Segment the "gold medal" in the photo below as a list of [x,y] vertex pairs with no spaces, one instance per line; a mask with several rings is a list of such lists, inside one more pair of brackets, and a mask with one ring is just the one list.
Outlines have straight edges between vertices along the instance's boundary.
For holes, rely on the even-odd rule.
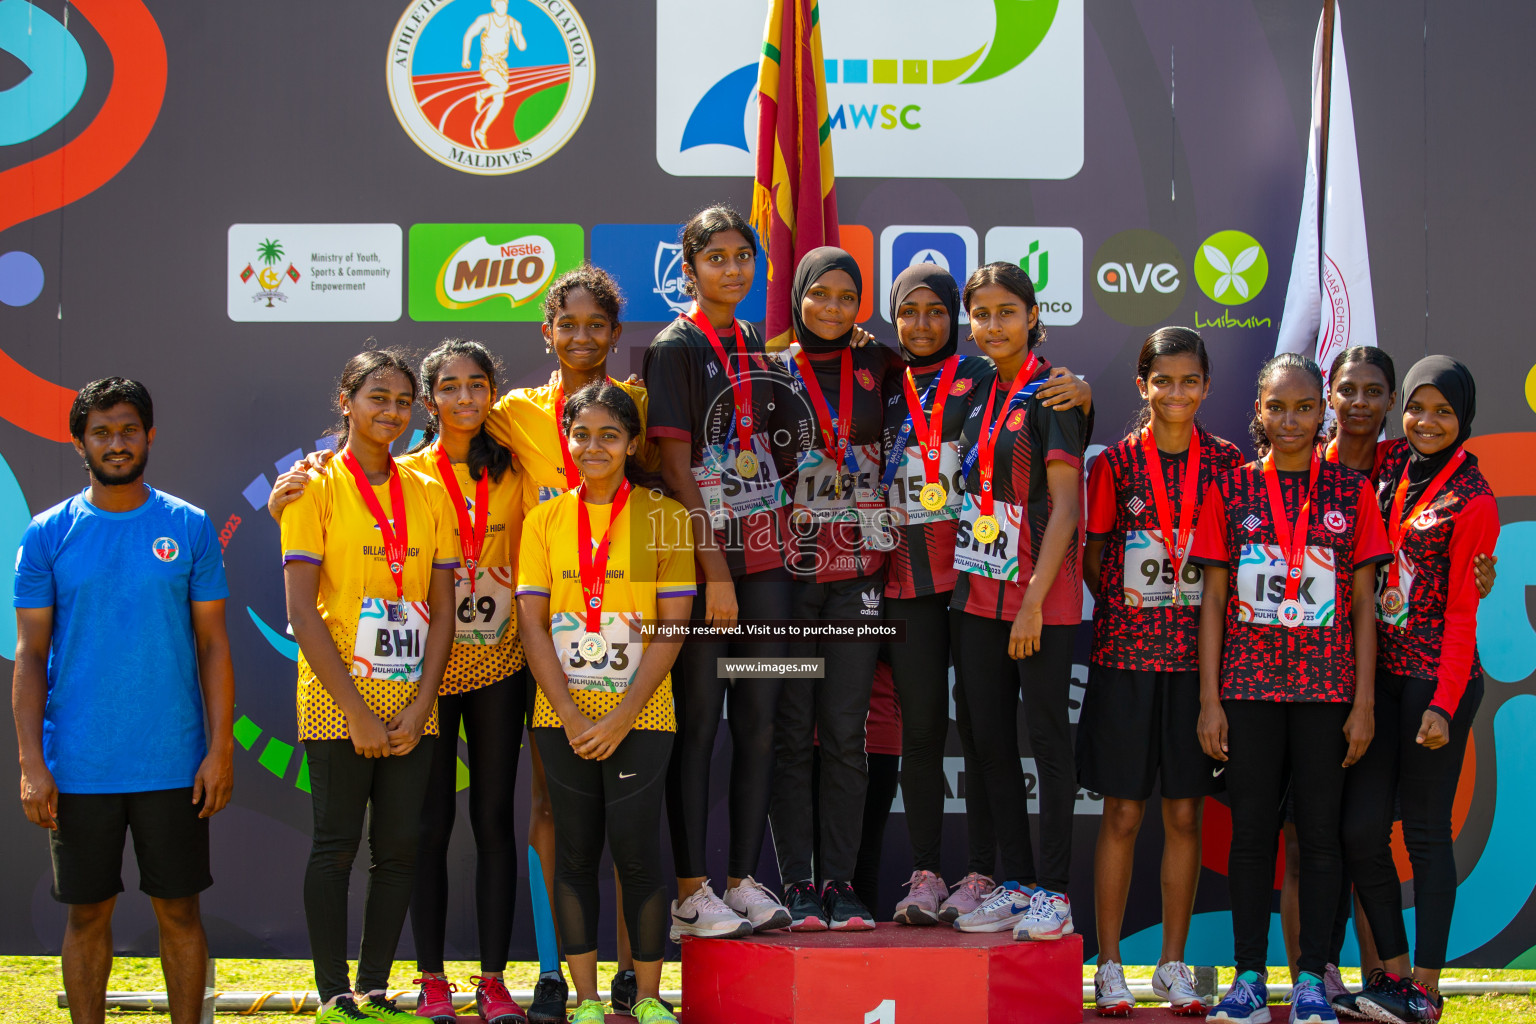
[[595,663],[601,661],[607,653],[608,645],[606,640],[601,634],[593,632],[586,632],[578,643],[578,652],[581,658],[589,663]]
[[920,493],[920,502],[925,509],[931,512],[937,511],[945,506],[947,495],[946,491],[942,483],[934,482],[924,486]]
[[756,456],[750,451],[740,451],[736,459],[736,467],[740,475],[744,478],[752,478],[756,476],[759,464]]
[[982,515],[977,520],[973,528],[973,534],[978,542],[989,544],[998,538],[1001,531],[1000,526],[996,518],[990,515]]

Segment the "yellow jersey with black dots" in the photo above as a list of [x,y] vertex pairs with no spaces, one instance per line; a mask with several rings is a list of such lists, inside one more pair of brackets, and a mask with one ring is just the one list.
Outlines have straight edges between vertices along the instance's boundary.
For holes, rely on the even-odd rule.
[[[512,467],[499,478],[489,481],[486,533],[478,567],[504,571],[515,587],[517,558],[525,513],[537,500],[537,489],[515,459]],[[514,599],[505,633],[494,646],[455,642],[438,694],[449,695],[470,692],[505,678],[524,666],[524,656],[518,633]],[[397,459],[397,464],[414,470],[436,481],[441,478],[435,443]],[[470,523],[474,523],[477,486],[465,462],[451,465],[460,493],[465,501]],[[463,563],[462,546],[458,543],[459,525],[456,513],[452,523],[460,567]]]
[[[634,488],[612,530],[602,612],[637,616],[643,622],[656,622],[658,598],[692,597],[696,593],[690,518],[681,504],[654,491]],[[519,564],[517,593],[548,596],[551,617],[567,615],[583,621],[586,607],[580,575],[577,514],[589,514],[595,543],[607,529],[613,505],[582,503],[574,492],[568,492],[531,510],[524,526]],[[675,731],[676,723],[669,674],[653,693],[634,724],[637,729]],[[622,702],[624,693],[572,688],[571,697],[584,714],[595,720]],[[532,727],[560,727],[560,720],[540,689],[537,695]],[[550,623],[524,623],[524,629],[551,629]]]
[[[306,561],[321,567],[317,606],[344,665],[351,667],[359,615],[365,597],[396,599],[397,591],[386,560],[381,532],[341,457],[336,457],[310,479],[301,496],[285,508],[281,521],[283,562]],[[433,569],[457,566],[456,519],[441,483],[397,463],[405,506],[408,548],[403,575],[405,600],[427,602]],[[321,683],[301,650],[298,660],[297,716],[299,740],[349,739],[344,714]],[[353,674],[352,681],[371,710],[386,722],[416,699],[418,682],[373,679]],[[393,516],[388,483],[372,487],[382,509]],[[435,703],[423,734],[438,734]]]
[[[515,389],[499,399],[492,408],[485,423],[486,430],[493,438],[511,449],[531,476],[536,487],[562,493],[567,487],[562,449],[566,446],[555,415],[562,392],[558,383],[536,388]],[[635,401],[640,419],[640,442],[632,462],[642,470],[651,474],[660,470],[659,449],[645,438],[648,409],[648,392],[642,384],[613,380]]]

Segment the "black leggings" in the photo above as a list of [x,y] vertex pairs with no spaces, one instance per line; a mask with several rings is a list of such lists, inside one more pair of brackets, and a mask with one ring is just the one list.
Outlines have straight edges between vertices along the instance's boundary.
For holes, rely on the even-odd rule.
[[311,790],[313,817],[312,847],[304,880],[303,901],[318,989],[322,1002],[349,992],[347,952],[348,890],[353,863],[361,841],[364,817],[368,819],[371,864],[364,900],[362,932],[356,988],[360,992],[386,989],[399,937],[409,908],[414,881],[420,819],[436,737],[426,736],[408,755],[369,759],[356,752],[351,740],[304,740]]
[[967,871],[992,877],[996,869],[997,841],[992,822],[990,800],[984,775],[978,768],[968,700],[963,683],[956,672],[953,693],[956,730],[960,740],[965,768],[963,787],[967,836]]
[[650,962],[662,959],[670,915],[660,860],[660,817],[664,796],[664,778],[673,743],[672,732],[632,729],[609,757],[600,761],[581,758],[572,749],[563,728],[531,728],[540,751],[549,790],[556,840],[554,891],[554,908],[564,955],[580,955],[596,951],[599,908],[598,878],[605,837],[622,890],[622,912],[628,929],[634,961]]
[[1449,730],[1449,744],[1429,751],[1415,739],[1436,687],[1435,681],[1377,672],[1375,700],[1375,737],[1365,756],[1349,770],[1344,797],[1344,848],[1349,870],[1374,935],[1379,955],[1384,961],[1410,952],[1403,920],[1401,887],[1390,850],[1390,834],[1395,808],[1400,808],[1405,842],[1412,864],[1416,916],[1415,965],[1429,970],[1444,968],[1458,877],[1453,851],[1452,811],[1470,730],[1483,695],[1484,681],[1480,675],[1466,690]]
[[[774,764],[773,723],[781,682],[772,678],[722,680],[717,673],[717,658],[732,656],[776,658],[786,655],[786,642],[733,642],[692,639],[683,645],[671,674],[678,731],[667,778],[666,799],[676,875],[682,878],[707,877],[706,843],[716,735],[728,693],[731,758],[729,777],[730,837],[726,875],[739,878],[754,874],[761,855],[767,823]],[[789,619],[791,581],[783,574],[759,573],[735,579],[739,620]],[[701,588],[691,612],[695,622],[704,619],[705,598]]]
[[[984,780],[1003,865],[1003,878],[1026,885],[1038,884],[1063,893],[1068,886],[1075,807],[1078,787],[1069,717],[1070,674],[1076,626],[1044,625],[1038,652],[1017,662],[1007,655],[1012,622],[953,611],[951,634],[957,677],[963,680],[975,750],[974,763]],[[1040,871],[1036,870],[1028,815],[1023,813],[1029,794],[1020,759],[1018,716],[1021,695],[1038,781],[1041,839]]]
[[[868,753],[867,757],[869,778],[862,818],[862,827],[856,864],[851,883],[859,900],[877,916],[884,916],[877,908],[881,857],[886,826],[897,790],[902,755]],[[812,764],[812,790],[813,812],[819,815],[818,800],[820,759],[819,747]],[[819,839],[814,857],[820,862]]]
[[448,905],[448,850],[457,811],[457,742],[461,721],[468,749],[470,823],[476,846],[475,900],[481,968],[486,974],[504,971],[509,951],[518,883],[519,851],[515,826],[516,785],[528,683],[526,670],[520,669],[503,680],[466,693],[438,696],[440,740],[433,753],[426,800],[423,806],[411,918],[420,972],[442,973]]
[[942,875],[940,858],[946,786],[942,763],[949,726],[950,596],[949,592],[910,599],[886,598],[886,621],[905,621],[907,642],[891,646],[891,671],[902,710],[902,745],[900,783],[915,868]]
[[1228,868],[1237,971],[1265,971],[1277,851],[1288,781],[1295,793],[1295,824],[1300,856],[1300,971],[1323,975],[1343,877],[1340,843],[1340,813],[1346,772],[1342,765],[1348,746],[1342,729],[1353,705],[1345,703],[1316,703],[1222,700],[1228,723],[1228,760],[1224,775],[1232,816],[1232,835]]

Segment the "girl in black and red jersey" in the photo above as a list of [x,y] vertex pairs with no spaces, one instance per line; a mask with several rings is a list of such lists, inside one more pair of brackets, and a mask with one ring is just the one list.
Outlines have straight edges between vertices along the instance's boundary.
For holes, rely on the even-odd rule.
[[1376,639],[1371,607],[1375,565],[1388,559],[1386,539],[1370,487],[1359,475],[1321,458],[1316,448],[1324,414],[1323,375],[1312,361],[1289,352],[1270,359],[1260,371],[1252,432],[1262,458],[1220,476],[1206,494],[1192,557],[1205,566],[1199,641],[1200,703],[1199,735],[1204,752],[1223,763],[1232,818],[1229,878],[1238,978],[1207,1020],[1267,1021],[1266,956],[1279,821],[1288,775],[1294,783],[1296,828],[1302,857],[1300,974],[1293,992],[1293,1021],[1332,1024],[1336,1017],[1324,994],[1322,978],[1342,876],[1339,827],[1345,768],[1359,760],[1372,738]]
[[[879,488],[884,401],[897,393],[901,363],[885,346],[850,347],[863,285],[857,262],[840,248],[820,247],[805,255],[794,274],[791,306],[797,346],[783,357],[792,379],[784,437],[774,436],[775,449],[795,463],[788,476],[790,495],[788,567],[793,577],[790,617],[809,628],[824,620],[879,621],[882,615],[888,536]],[[785,679],[778,704],[775,734],[776,758],[769,814],[793,930],[873,928],[873,916],[852,890],[866,786],[865,729],[877,652],[876,644],[812,641],[791,645],[796,656],[824,658],[824,679]],[[813,819],[810,797],[813,736],[820,742],[819,824]],[[813,829],[819,834],[821,893],[812,868]]]
[[1387,415],[1396,401],[1396,370],[1390,355],[1376,346],[1354,346],[1342,350],[1332,361],[1329,376],[1328,401],[1334,416],[1329,438],[1323,449],[1323,459],[1359,472],[1374,481],[1389,443],[1380,439]]
[[[993,365],[984,357],[959,355],[960,289],[949,272],[930,262],[902,270],[891,287],[890,310],[904,364],[899,395],[888,397],[885,409],[886,458],[881,481],[893,517],[896,542],[887,562],[885,619],[904,622],[907,641],[892,647],[891,671],[902,703],[912,711],[902,718],[902,793],[915,868],[895,912],[895,921],[916,926],[947,922],[976,908],[991,891],[996,848],[981,775],[967,772],[967,824],[970,835],[968,872],[950,892],[941,875],[940,849],[945,791],[943,758],[949,723],[950,595],[955,586],[954,549],[962,498],[960,440],[980,380],[991,380]],[[1056,367],[1039,394],[1047,407],[1089,404],[1092,390],[1063,367]],[[967,763],[972,751],[969,716],[960,715],[957,724]]]
[[[1344,804],[1344,845],[1352,880],[1373,930],[1384,965],[1356,998],[1356,1007],[1374,1019],[1411,1024],[1439,1019],[1442,1005],[1437,983],[1444,964],[1458,877],[1452,847],[1452,808],[1471,726],[1482,697],[1484,678],[1476,647],[1476,615],[1480,596],[1474,577],[1474,558],[1492,552],[1500,529],[1496,501],[1473,456],[1465,450],[1476,408],[1474,379],[1462,364],[1446,356],[1429,356],[1415,364],[1404,380],[1403,440],[1393,441],[1382,462],[1377,494],[1393,558],[1377,576],[1375,611],[1378,635],[1375,717],[1377,739],[1349,775]],[[1410,979],[1409,947],[1402,916],[1401,889],[1389,845],[1395,806],[1400,807],[1404,838],[1413,868],[1417,933]]]
[[[651,397],[648,437],[660,448],[662,474],[670,494],[691,512],[697,544],[698,573],[704,584],[691,609],[693,623],[730,629],[742,620],[789,620],[792,581],[784,567],[784,525],[789,497],[772,452],[771,411],[784,402],[787,378],[778,362],[768,362],[758,328],[736,319],[735,309],[751,288],[757,261],[756,237],[740,214],[726,206],[713,206],[692,217],[681,233],[683,269],[695,305],[659,333],[645,354],[644,371]],[[753,879],[766,830],[774,760],[773,723],[781,683],[774,678],[722,679],[716,661],[727,656],[773,658],[788,653],[784,641],[714,641],[697,635],[684,644],[674,672],[674,698],[680,725],[668,779],[669,818],[678,884],[678,900],[672,906],[672,935],[731,937],[789,925],[790,914],[770,890]],[[723,900],[710,888],[705,854],[715,738],[728,694],[732,749],[729,789],[730,840]]]
[[[954,921],[959,930],[994,932],[1012,928],[1016,938],[1055,939],[1073,931],[1067,888],[1076,789],[1068,706],[1073,641],[1082,610],[1080,547],[1081,465],[1088,424],[1082,409],[1046,410],[1035,394],[1049,368],[1034,350],[1044,339],[1033,283],[1018,265],[998,262],[979,268],[968,281],[963,296],[977,348],[994,361],[995,375],[983,382],[965,426],[964,496],[956,539],[951,640],[958,684],[966,693],[978,771],[986,783],[1006,881],[979,907]],[[1042,840],[1041,871],[1035,871],[1016,723],[1021,692],[1039,779]]]
[[1105,798],[1094,862],[1095,908],[1099,949],[1095,985],[1097,1006],[1102,1016],[1128,1015],[1135,1001],[1124,980],[1119,941],[1131,879],[1136,838],[1155,783],[1161,782],[1163,825],[1163,948],[1152,988],[1180,1016],[1205,1013],[1192,973],[1183,960],[1201,865],[1201,812],[1204,796],[1219,789],[1212,760],[1201,750],[1197,727],[1200,710],[1197,645],[1203,570],[1188,559],[1203,496],[1215,478],[1244,462],[1240,449],[1197,424],[1196,415],[1210,388],[1208,359],[1201,335],[1186,327],[1163,327],[1148,336],[1138,357],[1136,385],[1146,403],[1128,436],[1099,455],[1089,475],[1085,580],[1096,596],[1091,661],[1076,743],[1079,782]]

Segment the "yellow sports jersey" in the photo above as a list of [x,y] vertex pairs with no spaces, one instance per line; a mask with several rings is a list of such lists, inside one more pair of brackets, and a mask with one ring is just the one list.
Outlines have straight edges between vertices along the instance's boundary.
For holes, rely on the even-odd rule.
[[[498,580],[507,577],[515,588],[516,564],[525,513],[537,500],[537,490],[528,474],[514,461],[513,468],[489,484],[489,505],[484,545],[478,566],[493,573]],[[524,666],[524,655],[518,638],[515,605],[509,590],[510,616],[500,641],[490,646],[455,642],[439,691],[442,696],[468,692],[501,680]],[[396,464],[416,471],[436,481],[441,478],[435,443],[398,459]],[[477,482],[471,478],[467,463],[451,465],[473,527]],[[464,594],[456,594],[456,615],[462,620],[466,611],[474,619],[474,609],[460,607]],[[459,532],[457,516],[453,515],[454,549],[462,566],[462,548],[456,543]]]
[[[548,384],[541,387],[516,389],[499,399],[488,415],[485,426],[491,436],[512,450],[532,477],[536,487],[565,491],[567,484],[561,451],[565,444],[554,415],[561,387],[557,384]],[[639,468],[648,472],[659,470],[659,449],[645,438],[649,396],[643,384],[614,381],[634,399],[640,416],[641,436],[634,461]]]
[[[613,615],[655,623],[659,598],[692,596],[696,591],[690,519],[680,504],[653,491],[637,488],[632,490],[611,536],[603,605],[604,617]],[[577,514],[584,506],[572,491],[531,510],[525,523],[520,554],[517,593],[549,596],[551,619],[560,618],[571,629],[563,629],[556,649],[563,659],[571,655],[575,641],[566,642],[568,633],[578,637],[586,610],[579,566]],[[675,732],[676,724],[669,674],[656,689],[637,719],[634,728]],[[595,720],[620,703],[624,693],[572,688],[569,693],[582,712]],[[532,727],[559,727],[561,723],[541,690],[537,695]],[[613,505],[588,505],[594,539],[602,537]],[[551,623],[524,623],[524,631],[541,627],[555,632]]]
[[[318,607],[344,664],[351,667],[360,611],[366,596],[393,600],[397,593],[386,559],[380,530],[340,456],[311,478],[301,496],[285,508],[281,522],[283,561],[302,560],[321,566]],[[459,564],[454,515],[441,484],[410,469],[400,468],[409,546],[404,571],[404,598],[412,603],[427,601],[433,567],[451,568]],[[298,660],[297,710],[300,740],[348,739],[345,716],[314,673],[302,651]],[[353,674],[352,681],[370,708],[385,722],[409,704],[418,693],[418,683],[367,678]],[[386,514],[392,514],[388,483],[372,488]],[[438,733],[435,704],[423,734]]]

